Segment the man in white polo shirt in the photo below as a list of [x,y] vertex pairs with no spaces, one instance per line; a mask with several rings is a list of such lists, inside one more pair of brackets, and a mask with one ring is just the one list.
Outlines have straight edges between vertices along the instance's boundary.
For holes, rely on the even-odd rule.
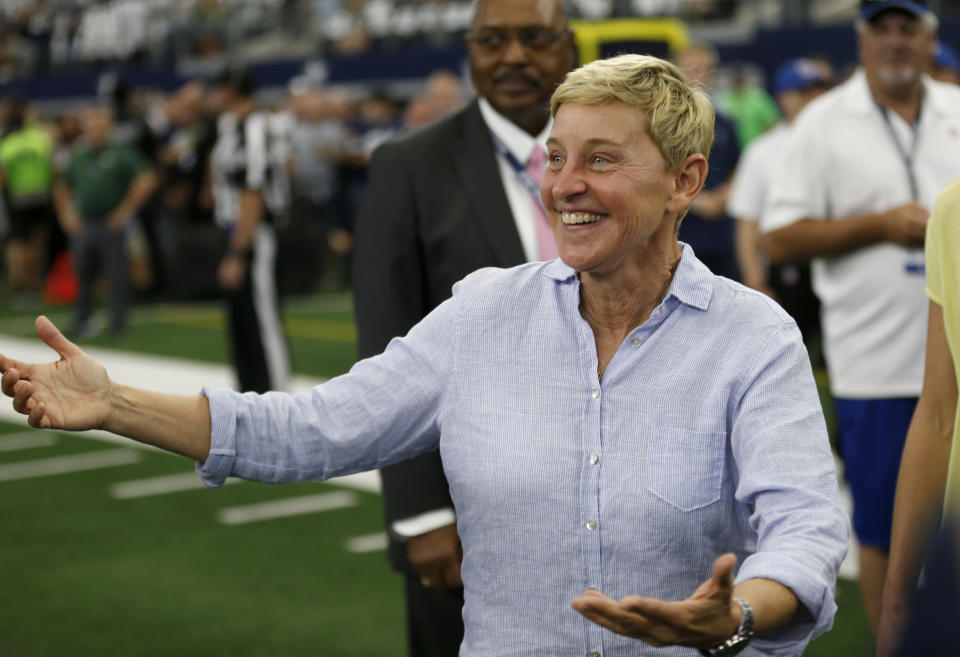
[[812,260],[813,287],[821,301],[825,351],[832,392],[836,400],[840,443],[854,499],[853,524],[860,541],[860,584],[870,622],[876,633],[889,546],[893,499],[903,441],[921,388],[927,311],[924,284],[923,240],[929,209],[941,188],[960,174],[960,91],[926,77],[936,42],[937,19],[923,0],[862,0],[856,27],[860,68],[850,80],[810,104],[795,121],[785,167],[773,190],[770,219],[765,225],[764,245],[772,261]]

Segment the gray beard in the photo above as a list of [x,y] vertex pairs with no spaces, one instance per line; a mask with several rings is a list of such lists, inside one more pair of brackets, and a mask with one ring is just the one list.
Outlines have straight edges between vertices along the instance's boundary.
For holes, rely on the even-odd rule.
[[882,67],[877,72],[877,79],[885,86],[893,90],[902,89],[911,85],[919,78],[919,72],[914,68],[899,69],[895,71]]

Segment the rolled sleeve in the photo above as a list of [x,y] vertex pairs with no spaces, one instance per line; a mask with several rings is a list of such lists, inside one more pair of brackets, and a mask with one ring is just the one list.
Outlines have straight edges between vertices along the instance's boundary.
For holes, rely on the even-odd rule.
[[196,470],[208,487],[220,487],[233,470],[236,459],[236,440],[235,436],[236,416],[236,407],[230,400],[233,391],[204,387],[201,392],[208,399],[211,417],[211,446],[209,455],[206,461],[197,463]]
[[736,583],[755,578],[770,579],[790,588],[804,607],[791,622],[762,638],[770,654],[799,655],[808,641],[830,629],[836,610],[834,596],[837,574],[848,545],[849,521],[839,501],[837,477],[820,404],[808,359],[796,326],[792,322],[781,329],[764,350],[769,356],[758,362],[759,370],[740,400],[740,410],[734,426],[733,449],[740,476],[735,496],[752,510],[748,522],[757,535],[757,550],[745,559],[737,575]]
[[281,483],[320,480],[388,466],[439,447],[439,414],[454,358],[456,302],[452,299],[442,304],[401,339],[394,339],[383,354],[356,363],[350,372],[313,388],[309,393],[240,393],[230,390],[204,388],[202,393],[208,398],[212,423],[210,452],[206,461],[197,465],[197,471],[208,486],[220,487],[228,476],[269,483]]
[[822,569],[811,567],[791,554],[756,553],[745,560],[735,579],[735,585],[751,579],[766,579],[775,581],[791,590],[805,609],[799,609],[793,621],[755,640],[772,654],[801,654],[805,645],[813,638],[823,634],[831,629],[837,608],[834,596],[834,578]]

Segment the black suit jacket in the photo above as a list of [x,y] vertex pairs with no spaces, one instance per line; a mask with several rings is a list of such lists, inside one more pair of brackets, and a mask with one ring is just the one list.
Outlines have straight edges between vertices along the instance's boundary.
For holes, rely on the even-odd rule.
[[[355,307],[361,358],[381,353],[392,338],[403,334],[450,295],[453,284],[477,269],[488,266],[510,267],[525,262],[525,255],[503,187],[493,144],[476,100],[457,113],[381,146],[374,154],[369,168],[369,182],[355,224],[356,245],[354,281]],[[433,452],[382,470],[386,522],[389,527],[394,521],[452,505],[438,452]],[[391,539],[390,560],[397,569],[409,571],[404,544]]]

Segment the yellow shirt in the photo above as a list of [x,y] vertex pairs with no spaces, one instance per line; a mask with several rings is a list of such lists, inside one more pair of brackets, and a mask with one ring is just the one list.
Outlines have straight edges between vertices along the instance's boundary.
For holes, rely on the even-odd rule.
[[[955,180],[944,189],[938,198],[928,223],[926,233],[926,260],[927,296],[942,308],[946,335],[957,378],[957,384],[960,389],[960,180]],[[947,483],[946,512],[960,511],[960,404],[958,404]]]

